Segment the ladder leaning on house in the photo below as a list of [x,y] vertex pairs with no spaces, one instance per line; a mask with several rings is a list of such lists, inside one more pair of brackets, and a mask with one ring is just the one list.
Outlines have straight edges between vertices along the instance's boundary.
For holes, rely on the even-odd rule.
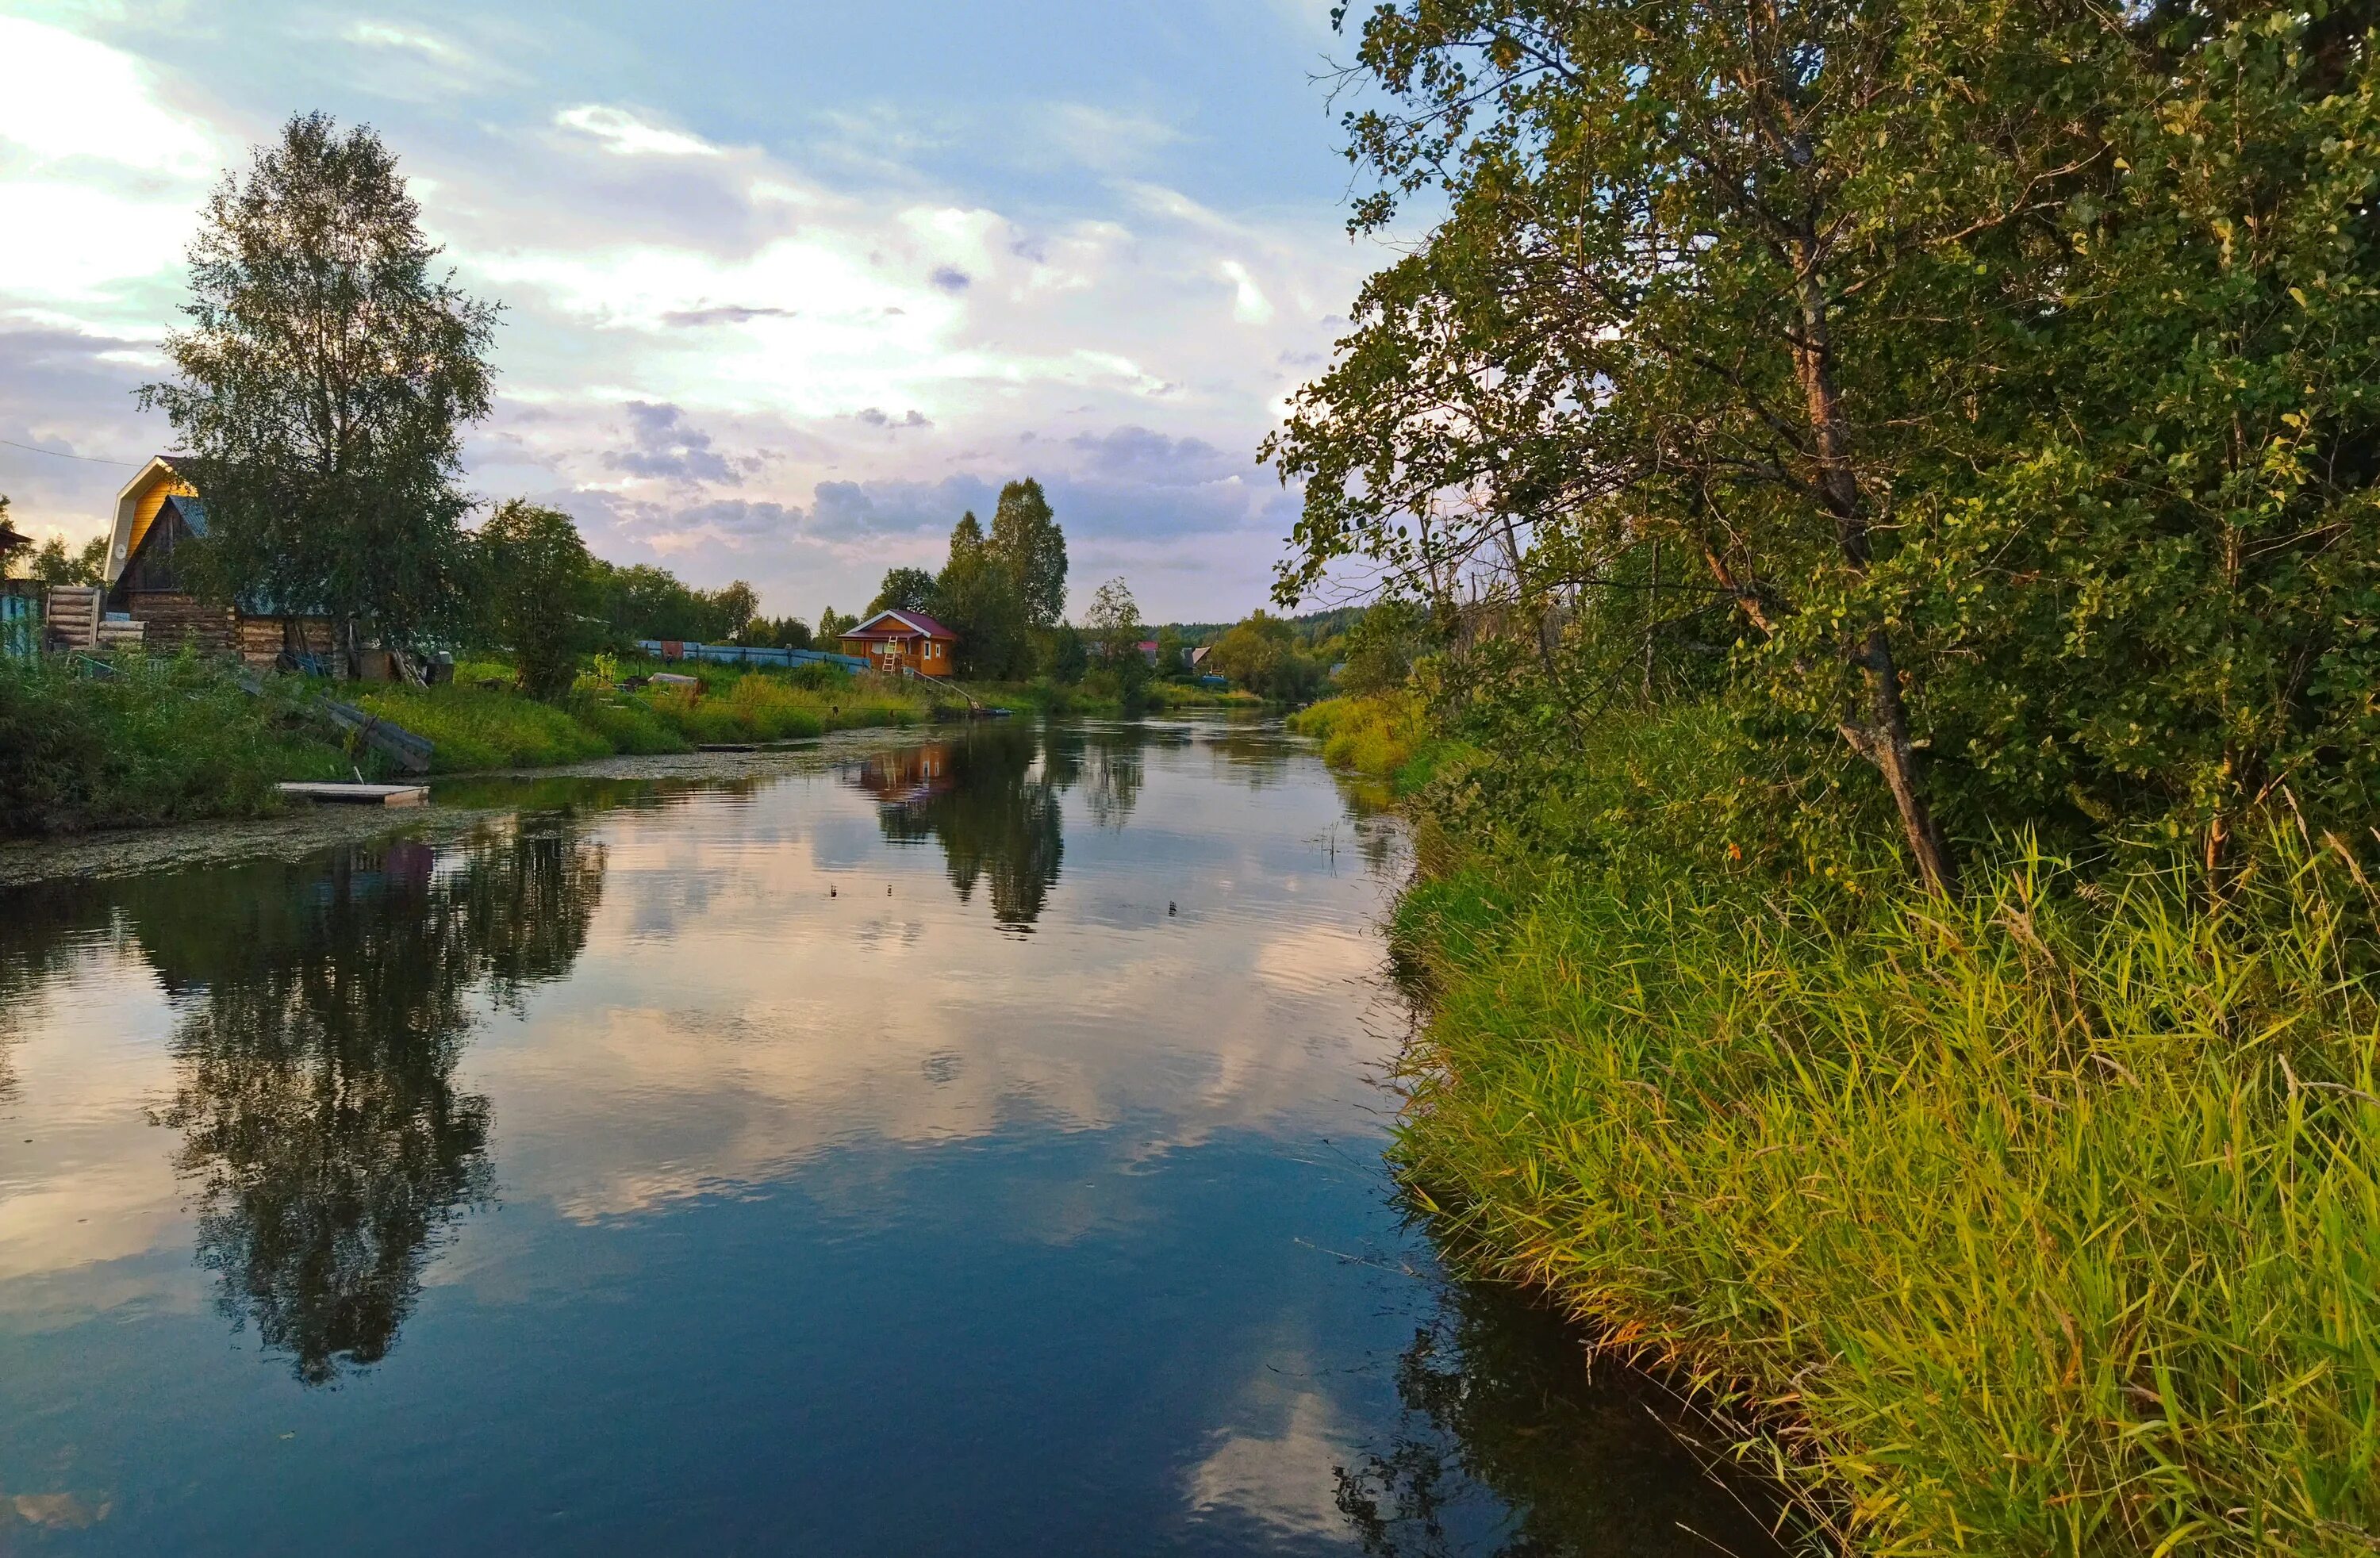
[[91,648],[96,644],[102,614],[100,588],[86,586],[53,586],[48,592],[46,606],[50,647],[59,651]]

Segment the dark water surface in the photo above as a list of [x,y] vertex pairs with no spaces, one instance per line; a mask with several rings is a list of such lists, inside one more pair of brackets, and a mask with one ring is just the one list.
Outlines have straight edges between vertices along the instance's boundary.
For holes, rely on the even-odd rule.
[[1640,1383],[1590,1380],[1574,1339],[1505,1295],[1448,1283],[1396,1211],[1379,1157],[1395,1099],[1380,1083],[1403,1020],[1378,975],[1398,834],[1343,797],[1304,744],[1267,728],[1202,724],[1050,728],[1018,723],[945,740],[905,737],[842,768],[723,783],[552,780],[448,787],[441,798],[520,809],[471,834],[350,842],[312,856],[0,891],[0,1552],[168,1553],[1068,1553],[1354,1552],[1649,1554],[1773,1552],[1739,1496],[1705,1482]]

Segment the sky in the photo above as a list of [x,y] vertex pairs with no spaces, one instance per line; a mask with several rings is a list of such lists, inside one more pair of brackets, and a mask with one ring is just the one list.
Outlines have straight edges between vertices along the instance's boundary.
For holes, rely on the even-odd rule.
[[139,410],[132,390],[169,371],[159,347],[184,298],[183,254],[206,190],[296,112],[371,124],[395,153],[461,286],[502,303],[496,408],[465,444],[468,488],[488,502],[522,494],[568,511],[599,556],[663,565],[699,587],[749,579],[771,615],[858,608],[890,566],[940,566],[953,523],[1021,475],[1043,481],[1069,539],[1071,605],[1122,575],[1151,621],[1230,619],[1262,603],[1297,503],[1255,455],[1296,387],[1322,369],[1361,280],[1393,256],[1344,232],[1350,176],[1326,72],[1353,50],[1328,27],[1329,0],[577,0],[573,3],[267,4],[255,0],[0,0],[0,472],[20,529],[79,542],[102,529],[128,468],[174,443],[163,416]]

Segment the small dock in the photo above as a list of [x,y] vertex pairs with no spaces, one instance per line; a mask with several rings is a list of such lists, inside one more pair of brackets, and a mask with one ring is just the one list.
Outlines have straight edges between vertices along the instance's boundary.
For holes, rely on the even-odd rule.
[[414,807],[428,804],[428,786],[351,783],[283,783],[275,785],[277,793],[293,799],[386,808]]

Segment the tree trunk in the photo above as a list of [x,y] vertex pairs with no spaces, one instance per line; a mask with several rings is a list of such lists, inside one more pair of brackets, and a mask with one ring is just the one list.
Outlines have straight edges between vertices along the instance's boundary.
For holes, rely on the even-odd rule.
[[[1811,428],[1817,492],[1835,522],[1841,560],[1855,573],[1865,574],[1871,556],[1867,515],[1850,455],[1850,431],[1832,371],[1828,306],[1813,238],[1795,246],[1801,331],[1791,347]],[[1917,755],[1911,736],[1900,677],[1887,629],[1880,624],[1871,627],[1851,660],[1861,668],[1868,688],[1865,726],[1845,722],[1839,727],[1852,749],[1877,767],[1889,789],[1920,874],[1929,890],[1947,895],[1958,891],[1956,866],[1919,784]]]

